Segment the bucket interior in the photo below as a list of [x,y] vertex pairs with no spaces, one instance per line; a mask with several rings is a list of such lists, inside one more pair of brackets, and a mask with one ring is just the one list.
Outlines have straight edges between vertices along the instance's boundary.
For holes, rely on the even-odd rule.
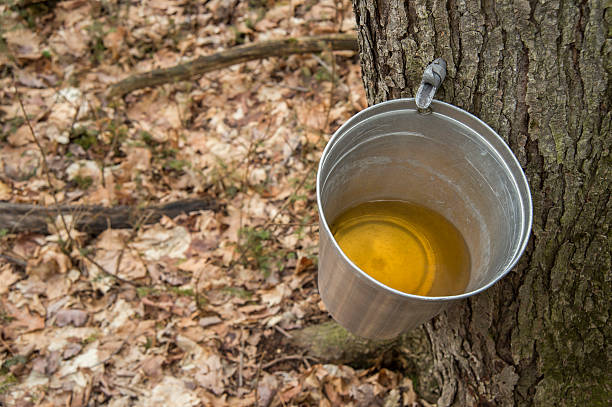
[[[394,110],[365,116],[365,120],[353,120],[339,130],[322,159],[318,178],[321,209],[326,222],[331,222],[346,209],[366,201],[390,199],[409,201],[432,209],[441,214],[461,232],[469,249],[471,260],[470,280],[466,289],[468,293],[482,288],[503,275],[520,256],[526,235],[528,213],[522,194],[529,193],[520,189],[516,179],[516,169],[508,166],[507,148],[501,152],[492,145],[503,142],[487,125],[475,130],[470,124],[436,112],[425,115],[413,110]],[[510,165],[519,166],[513,156]]]

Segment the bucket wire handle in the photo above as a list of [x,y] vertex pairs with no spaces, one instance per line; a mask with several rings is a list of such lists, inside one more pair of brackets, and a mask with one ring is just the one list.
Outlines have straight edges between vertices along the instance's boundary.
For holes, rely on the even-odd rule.
[[446,61],[442,58],[437,58],[425,68],[421,83],[418,89],[415,100],[417,106],[420,111],[427,111],[437,90],[440,86],[446,75]]

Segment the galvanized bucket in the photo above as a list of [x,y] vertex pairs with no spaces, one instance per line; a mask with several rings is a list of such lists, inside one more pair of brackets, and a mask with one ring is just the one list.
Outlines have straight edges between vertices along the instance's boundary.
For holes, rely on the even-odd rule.
[[[414,99],[398,99],[372,106],[354,116],[333,135],[323,153],[317,175],[317,196],[320,220],[320,246],[318,281],[321,298],[330,313],[337,322],[358,336],[379,339],[390,338],[428,321],[452,302],[475,295],[489,288],[510,271],[524,251],[530,234],[532,219],[532,204],[528,183],[518,161],[501,137],[486,124],[466,111],[436,100],[431,101],[430,110],[424,113],[417,106]],[[464,294],[442,297],[432,297],[407,294],[384,285],[361,270],[343,253],[330,231],[330,223],[343,211],[362,202],[388,199],[409,201],[430,208],[442,215],[458,229],[465,239],[471,258],[470,280]]]

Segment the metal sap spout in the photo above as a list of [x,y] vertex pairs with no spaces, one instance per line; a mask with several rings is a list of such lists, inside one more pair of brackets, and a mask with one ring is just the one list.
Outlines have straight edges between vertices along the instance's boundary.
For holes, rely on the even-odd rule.
[[439,88],[446,75],[446,61],[442,58],[437,58],[430,64],[426,68],[423,74],[422,80],[416,95],[415,101],[418,108],[422,110],[428,109],[438,88]]

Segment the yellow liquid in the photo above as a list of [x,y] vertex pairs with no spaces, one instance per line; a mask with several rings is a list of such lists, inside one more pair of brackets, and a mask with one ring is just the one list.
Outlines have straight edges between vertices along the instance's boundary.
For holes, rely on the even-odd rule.
[[427,296],[445,296],[463,293],[469,281],[470,259],[468,248],[460,232],[440,214],[425,207],[404,201],[371,201],[352,207],[340,215],[332,224],[331,230],[340,247],[350,260],[366,273],[386,286],[406,293]]

